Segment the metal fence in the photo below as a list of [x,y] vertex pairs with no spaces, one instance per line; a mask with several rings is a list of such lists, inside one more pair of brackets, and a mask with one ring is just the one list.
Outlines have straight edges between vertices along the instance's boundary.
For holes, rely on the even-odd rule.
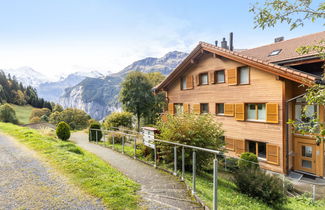
[[[192,194],[196,196],[197,192],[197,179],[198,175],[197,164],[198,152],[203,152],[212,155],[212,158],[206,161],[211,161],[211,174],[208,174],[213,184],[212,188],[213,196],[212,203],[213,209],[218,209],[218,177],[222,176],[227,178],[231,177],[233,170],[238,164],[234,162],[243,161],[253,165],[259,166],[259,163],[252,162],[236,157],[230,156],[221,151],[182,144],[159,139],[153,139],[151,143],[155,146],[152,149],[152,159],[145,159],[139,147],[141,144],[143,147],[143,139],[141,134],[137,132],[124,129],[114,128],[114,130],[91,129],[91,131],[95,131],[96,135],[95,143],[111,148],[122,153],[151,165],[156,168],[159,168],[169,172],[179,177],[182,181],[186,181],[186,176],[190,176],[190,185],[187,181],[188,186],[191,190]],[[304,195],[315,201],[317,199],[325,197],[325,184],[317,184],[306,181],[299,181],[297,182],[282,174],[273,172],[260,168],[266,172],[277,176],[282,179],[283,189],[289,196],[302,196],[300,195],[307,192],[308,195]],[[172,161],[163,163],[159,157],[159,146],[166,145],[171,149],[168,155],[173,156]],[[191,170],[185,168],[185,155],[186,151],[190,151],[191,155],[192,166]],[[99,140],[98,135],[99,130],[103,133],[102,141]],[[177,161],[180,156],[181,161]]]

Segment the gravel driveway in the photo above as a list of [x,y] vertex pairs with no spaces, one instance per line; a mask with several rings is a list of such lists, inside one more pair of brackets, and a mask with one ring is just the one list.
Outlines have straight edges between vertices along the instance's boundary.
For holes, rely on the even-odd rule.
[[101,202],[97,199],[82,192],[75,186],[70,184],[67,179],[57,172],[56,172],[45,162],[40,160],[40,158],[32,151],[20,144],[10,137],[0,134],[0,209],[105,209]]

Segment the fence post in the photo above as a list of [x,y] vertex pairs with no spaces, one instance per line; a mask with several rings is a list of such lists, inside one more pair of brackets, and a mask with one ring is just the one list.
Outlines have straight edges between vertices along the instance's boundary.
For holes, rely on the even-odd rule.
[[213,210],[217,210],[218,208],[217,204],[218,196],[217,197],[218,187],[218,161],[215,157],[214,161],[214,165],[213,182]]
[[314,203],[316,199],[316,186],[317,185],[313,184],[312,189],[312,197]]
[[192,189],[192,194],[195,194],[196,192],[196,152],[197,151],[193,150],[193,165],[192,180],[192,186],[193,184]]
[[224,163],[225,171],[227,171],[227,160],[225,154],[224,156]]
[[153,145],[155,145],[154,148],[154,166],[156,169],[157,165],[157,152],[156,143]]
[[98,144],[98,130],[94,130],[96,131],[96,144]]
[[134,137],[134,159],[136,159],[136,137]]
[[285,176],[286,175],[282,174],[283,188],[283,193],[286,194],[285,183]]
[[176,177],[177,173],[177,148],[178,147],[174,146],[174,173],[173,173]]
[[125,136],[123,136],[122,139],[122,154],[124,154],[124,144]]
[[182,173],[181,180],[184,181],[185,167],[185,149],[186,148],[182,147]]
[[103,142],[105,142],[105,130],[102,130],[103,138]]

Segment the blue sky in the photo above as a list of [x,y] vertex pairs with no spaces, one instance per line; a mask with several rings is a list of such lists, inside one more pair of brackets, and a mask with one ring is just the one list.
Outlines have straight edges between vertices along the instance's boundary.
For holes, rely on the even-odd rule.
[[78,70],[118,71],[135,60],[150,56],[152,57],[161,56],[172,50],[189,51],[200,41],[214,42],[216,39],[220,41],[225,36],[228,40],[229,32],[234,32],[234,42],[235,48],[250,48],[261,45],[272,43],[275,37],[283,36],[287,39],[324,30],[322,23],[309,24],[302,28],[290,31],[286,25],[279,25],[275,28],[265,29],[254,29],[253,14],[248,12],[249,7],[253,0],[229,0],[225,1],[193,0],[109,0],[0,0],[0,68],[16,68],[22,66],[29,66],[49,76],[59,75]]

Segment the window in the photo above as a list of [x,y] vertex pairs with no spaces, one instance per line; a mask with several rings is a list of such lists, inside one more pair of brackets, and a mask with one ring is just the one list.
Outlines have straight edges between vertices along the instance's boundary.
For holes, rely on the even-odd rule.
[[238,75],[239,80],[239,84],[249,84],[249,67],[240,67],[239,69],[238,67],[238,71],[239,77]]
[[317,106],[315,105],[308,105],[304,99],[302,98],[300,98],[296,100],[295,107],[295,119],[297,122],[304,123],[304,125],[298,125],[301,126],[311,126],[312,122],[313,119],[317,118],[318,114]]
[[216,83],[224,83],[225,81],[225,71],[223,70],[219,70],[221,71],[217,71],[216,74]]
[[208,85],[208,73],[202,73],[204,74],[200,74],[200,85]]
[[266,143],[262,142],[248,141],[247,142],[247,151],[252,153],[257,154],[255,155],[259,158],[266,159]]
[[182,78],[181,79],[181,90],[186,90],[187,89],[186,82],[186,78],[184,77]]
[[200,112],[201,114],[205,114],[209,113],[209,108],[208,103],[204,103],[200,104]]
[[283,49],[277,49],[279,50],[274,50],[268,55],[270,56],[274,56],[279,54],[282,50]]
[[266,119],[266,105],[264,104],[247,104],[247,120],[256,121],[265,121]]
[[224,115],[224,104],[223,103],[219,103],[217,104],[216,105],[216,114],[219,115]]
[[183,104],[181,103],[175,103],[174,106],[174,114],[180,114],[184,112]]

